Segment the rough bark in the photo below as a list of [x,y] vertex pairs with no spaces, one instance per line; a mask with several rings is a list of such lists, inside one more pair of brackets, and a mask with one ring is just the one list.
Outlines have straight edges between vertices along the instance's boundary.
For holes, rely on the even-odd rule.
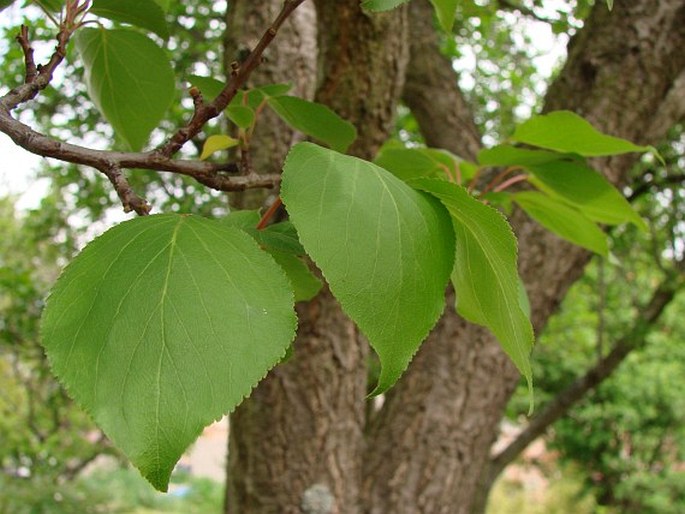
[[[274,369],[232,417],[229,463],[230,472],[227,513],[270,513],[353,514],[359,510],[367,368],[368,346],[361,342],[354,326],[343,314],[330,293],[324,292],[311,302],[297,306],[300,325],[292,359]],[[358,127],[360,136],[351,151],[357,155],[370,157],[388,136],[401,89],[406,61],[406,13],[401,9],[390,14],[371,18],[362,13],[357,0],[336,1],[317,4],[319,35],[319,76],[323,77],[317,96],[318,100],[328,104]],[[383,69],[383,80],[377,80],[374,71]]]
[[[228,454],[225,511],[233,513],[274,513],[299,512],[304,500],[326,502],[334,497],[347,497],[341,477],[347,474],[348,463],[342,449],[348,440],[356,438],[355,427],[359,425],[358,407],[349,400],[364,394],[363,388],[358,392],[352,391],[358,382],[349,376],[362,373],[363,355],[342,352],[356,339],[353,326],[340,311],[329,294],[324,294],[307,307],[299,307],[300,328],[293,358],[289,363],[277,367],[232,415]],[[268,49],[265,61],[251,77],[250,86],[284,82],[293,83],[293,94],[312,99],[316,85],[317,46],[316,35],[316,14],[313,2],[306,2],[297,9],[281,30],[275,43]],[[258,41],[261,34],[281,8],[281,0],[254,2],[241,0],[230,3],[224,47],[226,69]],[[302,138],[267,109],[262,114],[253,138],[252,165],[260,173],[278,173],[288,149]],[[233,208],[258,208],[264,201],[264,194],[232,198]],[[344,355],[336,368],[333,364],[336,355]],[[327,459],[319,459],[323,447]]]
[[357,511],[358,492],[355,484],[360,465],[358,457],[364,416],[362,400],[365,394],[365,348],[356,344],[356,328],[340,311],[338,305],[327,291],[309,303],[297,305],[300,325],[292,359],[275,368],[231,418],[229,513],[352,513]]
[[359,136],[348,153],[369,159],[373,157],[382,143],[387,139],[392,129],[398,101],[404,85],[405,72],[408,59],[408,22],[405,7],[387,13],[369,14],[363,12],[356,0],[344,0],[333,2],[325,0],[316,0],[319,32],[319,87],[317,93],[317,100],[328,105],[340,115],[355,124]]
[[[453,314],[447,314],[424,345],[398,386],[389,395],[371,430],[364,489],[368,513],[466,513],[483,509],[484,497],[478,497],[480,477],[489,459],[489,448],[496,435],[498,422],[518,379],[513,367],[490,335],[457,319]],[[587,117],[600,129],[641,142],[648,142],[646,131],[653,113],[657,112],[685,65],[685,55],[681,50],[685,41],[685,4],[680,0],[659,2],[658,9],[648,0],[630,0],[617,4],[610,14],[600,2],[596,5],[585,27],[573,41],[568,62],[547,96],[547,110],[564,108],[576,111]],[[570,286],[580,275],[589,256],[586,252],[562,242],[517,213],[512,221],[520,243],[520,270],[531,299],[534,326],[538,332],[556,308]],[[414,106],[429,111],[417,117],[429,145],[443,146],[458,153],[459,148],[449,135],[457,139],[463,130],[463,123],[456,123],[450,131],[434,135],[427,123],[445,116],[432,102]],[[614,183],[621,182],[634,156],[605,160],[600,166]],[[439,66],[438,48],[422,53],[421,58],[434,64],[424,66],[429,72]],[[433,82],[424,76],[423,82]]]
[[481,135],[475,124],[471,109],[458,86],[458,77],[452,67],[450,60],[439,52],[440,44],[438,32],[434,29],[433,18],[433,6],[426,0],[413,0],[410,5],[411,34],[410,55],[410,65],[407,69],[406,83],[402,95],[403,100],[413,113],[429,146],[447,149],[465,159],[474,160],[481,146]]

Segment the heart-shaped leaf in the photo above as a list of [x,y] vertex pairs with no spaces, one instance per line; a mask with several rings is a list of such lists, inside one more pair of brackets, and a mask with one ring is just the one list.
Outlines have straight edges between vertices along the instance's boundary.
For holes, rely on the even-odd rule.
[[291,150],[284,167],[281,196],[300,237],[302,244],[324,275],[332,291],[347,314],[355,321],[379,356],[382,368],[375,394],[380,394],[395,383],[444,309],[445,287],[454,263],[454,239],[449,217],[438,201],[411,188],[388,172],[371,163],[331,151],[310,143],[300,143]]
[[291,285],[279,266],[246,233],[215,221],[184,215],[159,215],[123,222],[89,244],[66,268],[49,296],[42,320],[42,341],[55,374],[76,400],[157,489],[165,490],[176,461],[206,426],[234,408],[284,355],[294,336],[296,323]]

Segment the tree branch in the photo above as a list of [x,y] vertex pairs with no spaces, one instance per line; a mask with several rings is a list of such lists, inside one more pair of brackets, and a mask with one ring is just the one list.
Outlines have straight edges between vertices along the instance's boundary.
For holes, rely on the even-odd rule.
[[148,152],[125,152],[101,151],[58,141],[36,131],[13,117],[12,112],[17,106],[34,98],[50,84],[55,70],[63,61],[70,38],[74,31],[80,27],[90,2],[78,0],[67,0],[65,14],[57,36],[57,47],[46,65],[42,66],[35,64],[27,26],[22,26],[16,39],[23,50],[26,69],[24,84],[13,89],[0,99],[0,131],[6,134],[19,146],[37,155],[54,158],[66,162],[91,166],[106,175],[115,188],[127,212],[132,210],[142,216],[150,212],[150,205],[134,192],[121,170],[127,168],[139,168],[177,173],[192,177],[203,185],[222,191],[242,191],[253,188],[272,188],[280,182],[280,175],[259,175],[251,170],[240,176],[229,176],[225,174],[239,172],[239,167],[233,163],[215,164],[195,161],[175,160],[171,158],[184,144],[198,134],[207,122],[221,113],[260,63],[264,51],[274,39],[280,27],[290,15],[304,0],[286,0],[280,13],[242,65],[237,67],[235,72],[219,96],[210,103],[206,103],[200,94],[192,95],[196,111],[187,126],[179,130],[162,149]]
[[532,442],[545,433],[552,424],[564,415],[590,392],[612,375],[618,367],[633,350],[644,346],[647,335],[652,332],[665,309],[674,298],[679,289],[683,287],[684,277],[681,269],[677,277],[669,276],[657,287],[648,303],[634,322],[629,332],[613,345],[611,351],[583,375],[579,377],[538,412],[531,420],[525,429],[503,450],[491,459],[486,476],[491,485],[502,471],[509,464]]

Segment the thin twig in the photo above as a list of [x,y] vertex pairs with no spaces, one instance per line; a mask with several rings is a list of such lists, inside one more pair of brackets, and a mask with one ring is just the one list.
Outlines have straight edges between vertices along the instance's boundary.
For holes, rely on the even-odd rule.
[[487,185],[483,190],[482,195],[492,190],[496,186],[500,183],[510,174],[523,168],[516,166],[511,166],[513,167],[508,167],[496,175]]
[[508,179],[495,188],[494,188],[493,192],[500,192],[517,183],[524,181],[528,179],[528,175],[524,174],[520,174],[522,175],[517,175]]
[[124,207],[125,212],[135,211],[140,216],[149,215],[151,208],[150,204],[134,192],[120,168],[115,165],[112,166],[103,170],[103,171],[114,187]]
[[271,219],[282,204],[282,200],[280,196],[278,196],[267,210],[260,220],[256,228],[258,230],[263,230],[268,224]]
[[25,83],[28,84],[33,82],[37,76],[38,72],[34,58],[34,51],[30,42],[28,28],[26,25],[21,25],[20,32],[16,37],[17,42],[19,43],[23,51],[25,62]]

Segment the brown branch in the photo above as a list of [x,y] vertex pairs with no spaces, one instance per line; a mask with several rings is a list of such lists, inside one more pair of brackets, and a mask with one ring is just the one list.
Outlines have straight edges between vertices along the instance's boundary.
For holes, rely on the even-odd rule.
[[254,173],[242,176],[230,176],[225,173],[236,173],[240,170],[235,163],[212,163],[201,161],[178,160],[165,157],[155,151],[135,153],[97,150],[55,140],[35,131],[11,116],[4,98],[0,98],[0,131],[6,134],[19,146],[37,155],[54,158],[66,162],[90,166],[109,176],[112,169],[128,169],[137,168],[175,173],[192,177],[200,183],[219,191],[242,191],[255,188],[271,188],[280,183],[280,176],[275,174],[269,175],[258,175]]
[[653,330],[666,307],[674,298],[679,289],[683,287],[684,280],[682,266],[678,265],[678,275],[667,277],[654,292],[649,302],[642,310],[641,314],[634,322],[629,332],[613,345],[611,351],[594,366],[583,375],[579,377],[540,410],[531,420],[524,430],[507,447],[491,459],[485,478],[488,484],[492,484],[502,471],[509,464],[534,440],[544,434],[550,425],[566,414],[571,408],[611,375],[633,350],[644,345],[646,336]]
[[285,0],[282,10],[272,24],[266,31],[256,46],[250,53],[244,62],[236,67],[227,84],[218,96],[211,103],[196,102],[193,116],[187,125],[176,132],[172,137],[159,151],[163,156],[170,157],[180,150],[185,143],[199,133],[207,122],[220,114],[229,104],[257,66],[261,63],[263,53],[274,39],[283,23],[298,6],[306,0]]
[[151,208],[148,202],[139,196],[134,192],[118,165],[113,165],[108,168],[104,168],[103,172],[108,178],[114,187],[124,207],[125,212],[135,211],[140,216],[149,215]]
[[30,42],[28,28],[26,25],[21,25],[20,32],[16,37],[17,42],[20,44],[25,58],[25,83],[31,83],[35,80],[38,73],[34,58],[34,51]]

